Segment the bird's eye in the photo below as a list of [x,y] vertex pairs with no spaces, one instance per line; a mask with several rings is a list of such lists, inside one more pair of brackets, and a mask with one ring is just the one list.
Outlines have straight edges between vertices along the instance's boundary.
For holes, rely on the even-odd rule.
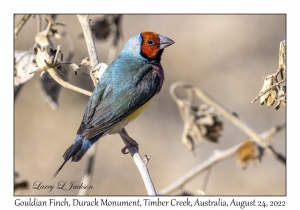
[[147,43],[149,45],[153,45],[154,43],[154,41],[152,40],[148,40]]

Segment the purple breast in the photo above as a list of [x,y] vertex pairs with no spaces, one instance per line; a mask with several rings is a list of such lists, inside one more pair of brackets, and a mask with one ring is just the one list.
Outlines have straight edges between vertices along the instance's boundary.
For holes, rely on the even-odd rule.
[[157,90],[157,94],[159,93],[162,87],[164,80],[164,72],[162,67],[160,63],[156,64],[151,64],[156,71],[158,75],[159,79],[159,86]]

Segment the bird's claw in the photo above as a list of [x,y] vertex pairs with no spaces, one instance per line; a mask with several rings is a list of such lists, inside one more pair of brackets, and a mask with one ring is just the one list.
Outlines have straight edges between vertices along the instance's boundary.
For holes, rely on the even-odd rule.
[[132,145],[128,146],[130,145],[127,145],[120,151],[124,154],[128,154],[129,152],[128,150],[127,152],[125,151],[129,149],[128,148]]
[[[139,146],[137,142],[135,140],[134,142],[130,142],[120,151],[124,154],[128,154],[129,153],[129,150],[128,150],[131,146],[135,146],[137,150],[139,150]],[[127,149],[128,151],[126,151]]]

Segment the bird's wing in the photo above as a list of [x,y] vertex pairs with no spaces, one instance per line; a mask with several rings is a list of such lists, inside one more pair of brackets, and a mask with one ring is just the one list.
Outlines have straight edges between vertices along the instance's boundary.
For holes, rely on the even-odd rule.
[[120,84],[112,83],[114,82],[98,85],[89,101],[85,111],[83,119],[77,133],[83,137],[89,139],[99,134],[108,130],[113,126],[127,117],[151,99],[156,93],[159,86],[159,79],[156,72],[150,64],[148,67],[137,73],[132,77],[132,81],[126,81],[134,84],[120,90]]

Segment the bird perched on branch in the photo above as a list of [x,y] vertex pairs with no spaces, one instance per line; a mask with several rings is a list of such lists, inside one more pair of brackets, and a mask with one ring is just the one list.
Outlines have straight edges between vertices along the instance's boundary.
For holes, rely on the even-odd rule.
[[133,120],[148,106],[150,101],[155,95],[159,93],[162,87],[164,79],[164,74],[163,69],[160,63],[163,49],[175,43],[174,41],[166,37],[150,31],[145,31],[129,39],[119,56],[108,66],[94,90],[92,95],[89,100],[84,113],[82,121],[78,130],[76,139],[73,143],[66,151],[63,156],[64,162],[54,175],[54,177],[57,175],[67,161],[72,158],[72,161],[77,162],[81,159],[89,148],[100,138],[108,134],[114,134],[118,133],[130,142],[121,150],[123,154],[127,154],[127,149],[133,145],[138,149],[138,143],[129,136],[123,129],[129,122]]

